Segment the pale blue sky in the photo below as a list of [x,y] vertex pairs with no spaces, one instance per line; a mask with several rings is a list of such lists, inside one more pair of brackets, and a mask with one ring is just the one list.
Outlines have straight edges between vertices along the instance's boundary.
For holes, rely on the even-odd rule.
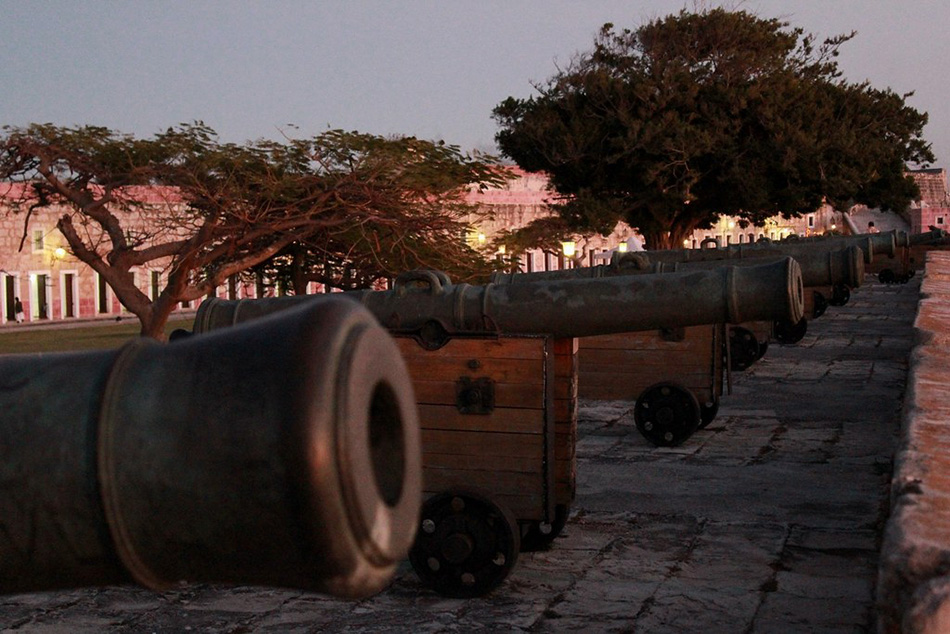
[[739,7],[764,17],[780,17],[821,37],[858,30],[857,38],[844,46],[839,63],[848,79],[915,94],[908,103],[931,116],[924,136],[933,143],[938,167],[950,164],[950,88],[943,72],[950,55],[950,3],[945,0],[828,0],[704,2],[661,0],[271,0],[251,2],[212,0],[119,1],[86,0],[0,0],[0,124],[22,125],[47,121],[62,125],[96,124],[145,137],[182,121],[203,120],[229,141],[274,137],[288,124],[298,125],[297,135],[310,135],[328,127],[444,140],[467,149],[493,151],[496,128],[490,110],[507,96],[531,96],[533,83],[547,79],[576,52],[588,49],[603,22],[634,28],[646,19],[697,6]]

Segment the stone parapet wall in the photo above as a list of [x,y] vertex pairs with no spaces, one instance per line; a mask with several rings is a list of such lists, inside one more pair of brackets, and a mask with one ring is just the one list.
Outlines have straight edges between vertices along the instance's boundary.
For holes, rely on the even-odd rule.
[[911,354],[904,405],[901,443],[895,459],[891,496],[891,514],[885,530],[881,552],[877,596],[880,633],[899,633],[943,634],[950,632],[950,379],[950,251],[928,252],[915,326],[916,345]]

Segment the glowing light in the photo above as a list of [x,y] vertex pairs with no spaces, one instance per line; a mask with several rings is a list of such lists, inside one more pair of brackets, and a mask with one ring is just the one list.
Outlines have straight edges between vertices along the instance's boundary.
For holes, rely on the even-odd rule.
[[484,243],[486,240],[486,235],[483,233],[479,232],[477,235],[477,241],[480,243]]
[[500,254],[505,254],[506,252],[506,246],[504,245],[500,245],[497,252]]
[[66,251],[65,249],[61,247],[57,247],[54,251],[54,257],[58,259],[62,259],[66,257]]
[[688,239],[684,239],[683,242],[683,246],[685,247],[689,247],[690,245],[690,240]]
[[618,251],[621,252],[627,252],[628,246],[626,242],[623,242],[618,245]]
[[735,226],[735,222],[733,221],[729,221],[728,223],[728,227],[729,229],[733,229]]
[[576,246],[575,242],[571,241],[566,241],[561,243],[562,249],[563,254],[567,257],[573,257],[576,252]]

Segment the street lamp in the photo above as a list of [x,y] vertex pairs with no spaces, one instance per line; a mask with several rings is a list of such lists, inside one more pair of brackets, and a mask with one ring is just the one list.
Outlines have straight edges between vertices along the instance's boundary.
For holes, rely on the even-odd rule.
[[562,249],[563,254],[569,258],[574,257],[576,250],[576,245],[574,241],[565,241],[561,243]]

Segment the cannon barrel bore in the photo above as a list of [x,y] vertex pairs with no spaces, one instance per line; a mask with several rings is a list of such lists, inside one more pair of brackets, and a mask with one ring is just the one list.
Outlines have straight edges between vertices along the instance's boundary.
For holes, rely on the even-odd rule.
[[367,311],[350,301],[329,298],[255,323],[202,337],[188,337],[165,345],[141,338],[115,351],[0,356],[3,389],[0,424],[0,591],[9,593],[136,582],[158,591],[184,582],[255,584],[318,591],[342,597],[363,597],[383,589],[414,540],[421,497],[421,453],[414,393],[395,342]]
[[[800,268],[792,258],[754,266],[728,267],[654,275],[621,276],[590,279],[545,280],[520,284],[454,285],[435,271],[413,271],[398,278],[392,291],[357,291],[340,294],[362,303],[391,331],[406,333],[437,331],[450,334],[495,332],[510,334],[547,334],[559,337],[576,337],[707,324],[779,319],[800,320],[803,314],[803,291]],[[205,300],[198,309],[194,329],[196,333],[216,329],[312,300],[313,295],[253,300]]]

